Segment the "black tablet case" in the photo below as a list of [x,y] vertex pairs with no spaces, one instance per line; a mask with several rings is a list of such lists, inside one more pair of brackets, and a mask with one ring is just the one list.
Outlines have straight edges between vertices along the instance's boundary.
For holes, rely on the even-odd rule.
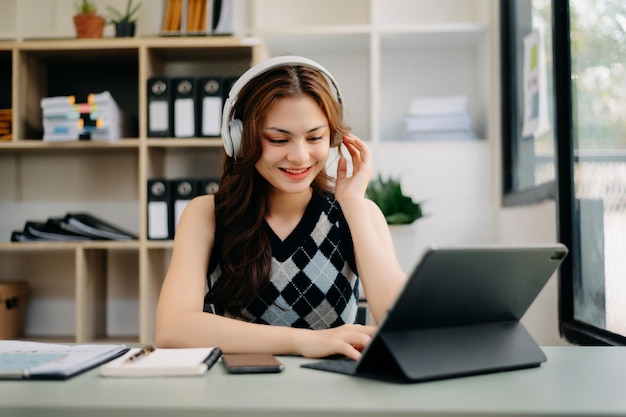
[[304,367],[399,382],[417,382],[534,367],[538,366],[547,360],[541,349],[519,321],[567,254],[567,249],[561,243],[536,246],[429,247],[409,278],[408,282],[361,358],[350,372],[335,366],[333,361],[316,362],[303,365]]

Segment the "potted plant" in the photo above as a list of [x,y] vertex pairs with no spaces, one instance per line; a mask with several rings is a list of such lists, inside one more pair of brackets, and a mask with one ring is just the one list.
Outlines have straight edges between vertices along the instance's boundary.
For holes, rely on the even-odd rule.
[[409,197],[404,195],[399,180],[393,177],[385,179],[380,174],[370,182],[366,191],[366,196],[378,205],[383,213],[389,225],[410,224],[423,216],[421,205],[415,202]]
[[111,6],[106,6],[109,13],[109,22],[115,26],[116,37],[133,37],[135,33],[137,14],[141,6],[140,2],[133,6],[133,0],[128,0],[124,13]]
[[386,179],[379,175],[369,182],[366,192],[366,196],[379,206],[384,215],[389,226],[397,258],[401,267],[407,274],[411,272],[417,260],[422,244],[419,240],[421,238],[415,226],[415,221],[424,217],[421,205],[413,201],[411,197],[404,195],[399,180],[391,176]]
[[105,19],[97,14],[97,6],[93,0],[82,0],[74,3],[74,8],[76,13],[73,17],[77,36],[79,38],[102,38],[103,29],[105,24]]

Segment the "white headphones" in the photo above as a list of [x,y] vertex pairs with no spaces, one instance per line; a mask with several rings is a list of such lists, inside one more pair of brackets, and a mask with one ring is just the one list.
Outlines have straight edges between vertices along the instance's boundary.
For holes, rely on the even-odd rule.
[[328,79],[335,89],[337,101],[342,104],[342,98],[336,81],[329,71],[319,64],[312,60],[303,57],[295,56],[281,56],[279,57],[271,58],[252,67],[247,71],[234,83],[224,104],[221,132],[224,147],[227,155],[236,158],[241,156],[241,140],[243,128],[243,122],[238,119],[231,119],[232,108],[235,103],[240,92],[245,86],[249,82],[256,77],[274,68],[285,65],[297,65],[310,67],[318,70]]

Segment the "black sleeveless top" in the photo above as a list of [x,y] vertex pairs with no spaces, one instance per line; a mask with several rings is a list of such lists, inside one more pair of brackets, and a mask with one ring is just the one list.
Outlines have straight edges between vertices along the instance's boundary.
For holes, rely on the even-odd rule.
[[[283,241],[274,232],[268,224],[264,222],[270,241],[272,256],[271,279],[249,303],[245,305],[240,314],[235,316],[220,305],[206,305],[205,311],[250,322],[313,329],[325,329],[348,323],[355,323],[358,305],[358,279],[351,234],[340,207],[333,195],[324,196],[314,192],[302,218],[290,235]],[[209,288],[222,277],[219,259],[221,236],[217,235],[209,267],[208,283]]]

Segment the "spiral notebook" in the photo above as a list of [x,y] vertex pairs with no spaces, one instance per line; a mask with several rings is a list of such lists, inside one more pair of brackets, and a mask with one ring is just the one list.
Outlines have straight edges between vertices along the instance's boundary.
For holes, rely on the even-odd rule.
[[152,352],[135,360],[128,360],[142,349],[134,348],[122,356],[108,363],[100,368],[100,374],[105,377],[148,377],[171,376],[202,376],[209,370],[222,355],[222,351],[216,347],[209,347],[205,348],[157,348]]

